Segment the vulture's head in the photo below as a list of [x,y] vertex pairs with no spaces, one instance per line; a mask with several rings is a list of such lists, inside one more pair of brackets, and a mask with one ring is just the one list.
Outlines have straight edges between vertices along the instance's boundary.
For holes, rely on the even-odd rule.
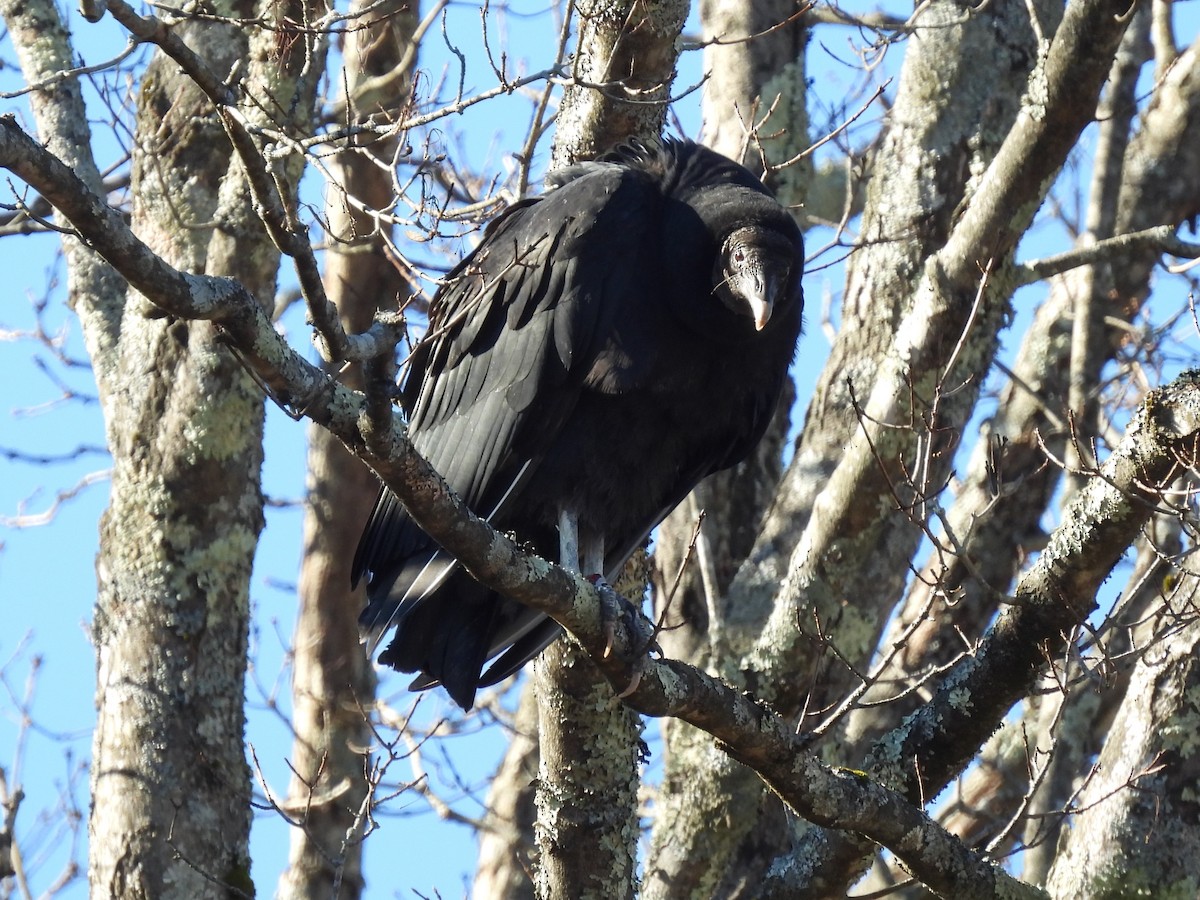
[[[677,275],[667,287],[668,304],[686,325],[721,340],[744,340],[766,330],[775,330],[771,323],[788,322],[797,329],[803,302],[800,282],[804,263],[803,240],[797,223],[758,178],[741,165],[700,144],[666,138],[660,142],[632,141],[602,156],[600,160],[638,170],[658,185],[665,202],[662,243],[654,248],[666,271]],[[572,171],[586,172],[586,164]],[[709,291],[699,290],[707,280]]]
[[758,224],[738,227],[726,236],[720,249],[714,273],[717,294],[726,305],[737,314],[747,316],[752,320],[756,331],[761,331],[767,324],[777,303],[790,299],[795,278],[793,268],[798,264],[795,239],[769,227]]

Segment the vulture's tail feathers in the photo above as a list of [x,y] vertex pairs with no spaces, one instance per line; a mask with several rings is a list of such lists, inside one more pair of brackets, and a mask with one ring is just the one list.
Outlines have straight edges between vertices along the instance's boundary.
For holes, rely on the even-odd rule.
[[543,617],[539,621],[535,622],[533,628],[517,639],[500,655],[492,663],[480,677],[478,683],[480,687],[492,686],[514,674],[528,662],[537,656],[562,634],[562,628],[554,620]]
[[[517,610],[514,604],[506,604],[493,595],[491,607],[500,610],[489,625],[495,632],[491,639],[490,645],[477,666],[473,662],[479,647],[468,634],[460,631],[457,635],[457,652],[449,653],[443,650],[437,663],[429,659],[425,665],[443,674],[437,675],[423,670],[408,686],[409,691],[421,691],[444,685],[458,704],[468,709],[476,688],[494,685],[514,674],[527,662],[539,653],[561,634],[561,628],[550,619],[523,607]],[[480,673],[485,661],[500,654],[482,677]],[[443,677],[449,670],[454,672],[448,676],[455,685],[447,684]]]
[[411,687],[417,691],[441,684],[458,705],[467,711],[473,704],[480,672],[486,659],[490,634],[494,631],[499,610],[489,591],[460,569],[440,588],[438,602],[417,604],[406,611],[391,643],[378,658],[379,662],[401,671],[419,673]]
[[437,550],[427,555],[410,558],[398,571],[394,579],[388,585],[372,585],[368,604],[359,617],[360,639],[368,656],[373,655],[386,632],[403,621],[443,584],[458,566],[456,560]]

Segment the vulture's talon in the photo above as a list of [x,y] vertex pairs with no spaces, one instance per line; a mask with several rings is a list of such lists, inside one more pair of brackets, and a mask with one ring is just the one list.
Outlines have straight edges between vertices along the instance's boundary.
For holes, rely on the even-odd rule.
[[645,667],[645,660],[643,656],[635,665],[632,678],[627,686],[617,695],[617,699],[624,700],[633,694],[639,686]]
[[601,626],[605,639],[605,645],[602,656],[605,660],[611,657],[615,644],[617,619],[623,615],[626,608],[632,604],[618,593],[601,574],[593,574],[585,577],[594,586],[601,597]]
[[645,617],[638,606],[620,594],[601,575],[589,575],[586,579],[593,584],[601,596],[602,630],[606,638],[603,659],[611,658],[615,646],[618,620],[623,620],[632,641],[632,650],[636,657],[633,663],[633,675],[628,685],[617,695],[619,699],[625,699],[636,690],[647,667],[646,654],[651,653],[662,654],[655,638],[656,632],[652,624]]

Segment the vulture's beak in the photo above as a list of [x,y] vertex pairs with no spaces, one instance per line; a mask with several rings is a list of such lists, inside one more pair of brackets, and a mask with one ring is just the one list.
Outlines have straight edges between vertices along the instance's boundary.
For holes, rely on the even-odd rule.
[[747,305],[757,331],[762,331],[768,322],[772,314],[774,302],[783,279],[771,264],[770,260],[764,259],[760,252],[747,248],[740,251],[742,258],[736,261],[736,267],[731,277],[734,294],[742,299]]
[[767,272],[759,271],[753,274],[754,289],[746,292],[745,296],[751,312],[756,331],[762,331],[772,315],[775,290],[774,280]]

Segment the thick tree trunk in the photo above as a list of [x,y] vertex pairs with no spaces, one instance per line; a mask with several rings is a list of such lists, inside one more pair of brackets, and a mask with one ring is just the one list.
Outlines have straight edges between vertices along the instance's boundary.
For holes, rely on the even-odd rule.
[[[637,807],[641,760],[641,717],[620,702],[607,682],[601,679],[583,650],[572,641],[562,640],[538,662],[539,739],[540,761],[537,787],[535,832],[538,850],[536,892],[540,898],[577,898],[581,900],[616,900],[635,896],[638,830]],[[567,670],[584,669],[592,683],[580,691],[573,679],[562,679],[556,670],[561,664]]]
[[[145,317],[150,305],[136,300],[124,308],[118,331],[88,336],[103,393],[113,464],[111,504],[102,521],[98,595],[93,633],[98,655],[97,716],[92,765],[93,804],[89,824],[90,878],[98,896],[200,898],[250,890],[248,851],[250,780],[243,749],[243,696],[250,569],[263,514],[258,472],[261,462],[262,395],[209,325]],[[134,227],[146,242],[183,270],[234,275],[267,304],[272,298],[278,255],[250,207],[244,180],[210,106],[174,63],[158,57],[142,82],[134,147]],[[250,39],[234,25],[180,22],[174,29],[215,71],[227,72],[238,58],[260,90],[299,96],[301,111],[311,110],[314,81],[297,85],[262,31]],[[250,17],[254,8],[229,6],[219,12]]]
[[577,45],[572,74],[577,81],[565,90],[558,114],[550,168],[555,169],[592,157],[633,136],[656,137],[661,133],[679,49],[678,39],[688,12],[687,0],[582,0],[576,3]]
[[[93,633],[98,655],[97,718],[92,765],[93,802],[89,824],[90,878],[93,894],[135,898],[218,897],[250,887],[248,851],[250,776],[243,749],[243,693],[252,559],[262,521],[260,488],[262,396],[228,352],[219,347],[211,325],[145,318],[149,305],[135,300],[126,308],[116,353],[110,433],[113,468],[111,502],[101,524],[99,587]],[[139,99],[134,165],[134,229],[171,263],[193,272],[207,269],[209,230],[180,230],[176,200],[197,223],[215,220],[231,153],[221,128],[198,89],[161,56],[153,62]],[[218,68],[247,53],[246,37],[233,27],[206,23],[182,26],[179,35]],[[275,271],[269,261],[248,283],[260,298],[271,298]],[[247,216],[240,223],[262,237]]]
[[[952,223],[947,241],[925,265],[918,301],[941,294],[950,305],[919,318],[940,329],[949,322],[937,323],[944,312],[959,320],[944,332],[939,347],[924,345],[942,358],[932,369],[938,389],[915,374],[925,366],[901,344],[899,351],[911,367],[906,375],[908,396],[937,398],[921,415],[928,420],[929,440],[950,442],[944,447],[932,443],[923,455],[911,457],[888,445],[894,438],[872,439],[869,454],[881,460],[910,458],[906,472],[936,471],[947,461],[927,455],[949,455],[965,424],[959,414],[975,404],[970,395],[979,389],[977,374],[990,366],[990,354],[1012,286],[1005,274],[1015,237],[1026,228],[1053,175],[1066,159],[1070,144],[1090,120],[1127,20],[1114,19],[1115,4],[1102,2],[1073,3],[1039,60],[1033,79],[1045,81],[1047,105],[1019,112],[991,163],[974,185],[976,194]],[[922,519],[926,492],[940,491],[944,475],[914,478],[894,472],[886,486],[876,480],[883,467],[867,463],[878,474],[857,482],[858,493],[838,500],[842,490],[834,487],[843,471],[850,472],[844,459],[824,494],[839,515],[873,506],[879,488],[892,497],[892,485],[901,485],[900,509],[876,521],[892,521],[893,528],[879,532],[880,537],[914,529],[901,523],[915,513]],[[888,579],[876,570],[874,588],[857,581],[871,569],[832,573],[832,580],[821,572],[833,559],[813,568],[814,582],[804,573],[795,581],[807,597],[861,597],[874,591],[877,599]],[[822,833],[801,845],[799,853],[822,845],[812,884],[819,884],[841,867],[838,883],[862,862],[863,844]],[[845,528],[823,514],[814,520],[820,534],[842,534],[829,548],[851,559],[870,558],[873,564],[886,564],[896,573],[903,564],[890,555],[894,540],[873,552],[848,540]],[[864,404],[863,431],[875,432],[874,422],[900,423],[891,412],[872,408],[881,388],[877,380],[871,401]],[[901,776],[905,791],[931,795],[939,781],[922,760],[920,786],[909,772]],[[859,666],[866,666],[853,642],[840,651]],[[942,404],[942,388],[958,392],[952,404]],[[913,321],[911,312],[896,333],[903,338]],[[874,753],[889,754],[886,745],[876,745]],[[905,405],[897,384],[892,397]],[[995,276],[984,275],[987,268],[999,266]],[[836,687],[839,679],[824,679],[829,687]],[[963,369],[951,372],[950,359]],[[869,539],[872,528],[858,532]],[[914,543],[903,556],[910,559]],[[851,673],[837,670],[841,679]]]
[[[1053,280],[1051,294],[1038,310],[1014,364],[1012,381],[1001,393],[996,412],[984,427],[989,438],[976,447],[947,519],[960,545],[959,553],[932,555],[882,645],[902,647],[867,700],[900,694],[917,683],[923,673],[945,666],[964,651],[963,637],[976,637],[1003,601],[1020,567],[1046,540],[1039,526],[1059,481],[1060,468],[1047,464],[1046,453],[1063,460],[1072,439],[1067,420],[1072,344],[1071,312],[1083,292],[1094,292],[1098,280],[1077,269]],[[1118,166],[1123,174],[1118,196],[1092,198],[1093,204],[1105,203],[1114,210],[1113,233],[1138,231],[1160,221],[1182,221],[1194,215],[1200,201],[1196,155],[1200,117],[1195,114],[1200,86],[1196,74],[1199,55],[1195,46],[1179,57]],[[1156,251],[1133,252],[1109,263],[1108,287],[1094,294],[1092,305],[1108,324],[1087,370],[1092,384],[1121,350],[1149,292]],[[861,749],[918,707],[918,694],[911,692],[886,703],[857,710],[849,721],[850,746]],[[1030,745],[1083,745],[1094,728],[1091,717],[1082,716],[1077,725],[1084,733],[1070,734],[1077,712],[1069,705],[1061,739],[1041,733],[1036,712],[1021,727]],[[1056,789],[1051,776],[1026,813],[1047,812],[1067,801],[1072,785]],[[1054,841],[1042,839],[1037,850],[1026,853],[1035,884],[1054,853]],[[1007,806],[996,803],[995,789],[984,814],[1004,818],[1011,814],[1025,789],[1022,784]],[[1021,778],[1027,777],[1028,761],[1015,760]],[[1007,754],[985,751],[986,758],[1010,758]],[[1043,819],[1034,818],[1030,826],[1037,832]],[[986,763],[999,774],[1004,764]],[[972,805],[978,791],[969,788]]]
[[808,25],[804,18],[796,18],[797,4],[791,0],[701,0],[700,11],[705,46],[705,77],[702,142],[763,176],[785,206],[799,209],[805,202],[813,171],[811,156],[796,160],[809,143],[808,94],[806,76]]

